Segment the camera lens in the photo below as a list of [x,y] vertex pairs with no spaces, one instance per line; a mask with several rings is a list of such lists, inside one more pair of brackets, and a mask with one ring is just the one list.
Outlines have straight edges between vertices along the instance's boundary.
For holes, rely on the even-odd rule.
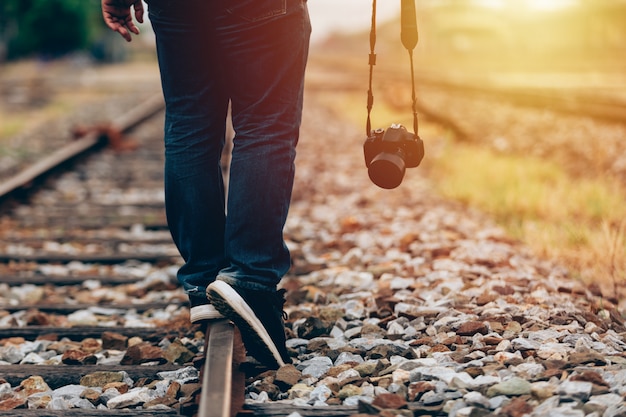
[[368,171],[369,176],[372,182],[378,186],[385,189],[392,189],[398,187],[402,182],[405,171],[405,161],[399,153],[393,153],[381,152],[373,158],[369,166]]

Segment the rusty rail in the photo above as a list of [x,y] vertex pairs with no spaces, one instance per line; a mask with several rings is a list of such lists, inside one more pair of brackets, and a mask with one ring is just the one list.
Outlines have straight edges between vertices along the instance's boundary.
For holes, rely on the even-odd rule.
[[[98,132],[90,132],[83,137],[73,142],[42,159],[33,164],[0,185],[0,200],[19,189],[25,188],[35,180],[43,176],[63,164],[69,161],[102,143],[102,140]],[[112,122],[112,128],[121,132],[125,132],[133,128],[160,111],[164,108],[164,102],[161,94],[159,93]]]

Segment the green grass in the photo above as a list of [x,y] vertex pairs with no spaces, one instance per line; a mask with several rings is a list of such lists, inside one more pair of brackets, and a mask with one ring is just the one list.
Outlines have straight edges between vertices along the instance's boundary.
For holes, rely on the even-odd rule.
[[433,179],[437,182],[442,193],[459,200],[478,206],[501,220],[513,219],[525,221],[539,221],[552,222],[570,219],[576,222],[595,223],[604,221],[617,222],[626,215],[626,203],[623,197],[623,191],[617,181],[612,179],[572,178],[562,169],[553,162],[526,156],[507,155],[497,154],[488,149],[456,143],[446,145],[446,149],[431,165]]
[[598,283],[602,286],[616,291],[615,286],[626,284],[626,242],[624,238],[626,213],[626,194],[617,179],[609,177],[595,178],[574,178],[552,161],[526,156],[497,154],[493,151],[473,145],[446,143],[439,152],[435,160],[430,163],[429,174],[441,194],[488,213],[514,237],[524,242],[537,253],[543,256],[559,260],[586,283]]
[[27,124],[25,118],[21,117],[14,117],[7,115],[2,116],[3,121],[0,125],[0,144],[4,141],[9,139],[15,135],[19,133],[25,128]]

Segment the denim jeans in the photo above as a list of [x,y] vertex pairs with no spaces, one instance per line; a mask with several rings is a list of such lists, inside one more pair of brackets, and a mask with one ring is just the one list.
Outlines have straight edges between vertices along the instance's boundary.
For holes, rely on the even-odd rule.
[[[218,277],[237,286],[253,289],[274,289],[291,265],[290,256],[283,239],[283,230],[289,208],[294,176],[294,162],[303,106],[303,83],[311,29],[305,0],[148,0],[149,15],[156,37],[157,53],[166,108],[164,136],[165,146],[165,191],[167,219],[173,239],[185,262],[178,272],[178,279],[191,299],[205,300],[206,286]],[[232,120],[235,133],[230,167],[227,202],[219,157],[225,144],[225,126],[229,101],[232,107]]]

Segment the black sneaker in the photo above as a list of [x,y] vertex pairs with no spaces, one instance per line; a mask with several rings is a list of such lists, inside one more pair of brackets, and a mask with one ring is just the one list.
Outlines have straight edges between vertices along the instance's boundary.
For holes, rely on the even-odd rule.
[[225,317],[219,313],[209,302],[207,298],[201,298],[193,296],[190,296],[190,320],[193,325],[202,321],[209,320],[223,319]]
[[215,281],[208,286],[207,291],[208,298],[218,311],[237,325],[241,333],[244,344],[249,354],[266,366],[275,369],[291,362],[286,346],[286,340],[282,309],[285,302],[284,296],[285,290],[280,290],[275,292],[235,288],[223,281]]

